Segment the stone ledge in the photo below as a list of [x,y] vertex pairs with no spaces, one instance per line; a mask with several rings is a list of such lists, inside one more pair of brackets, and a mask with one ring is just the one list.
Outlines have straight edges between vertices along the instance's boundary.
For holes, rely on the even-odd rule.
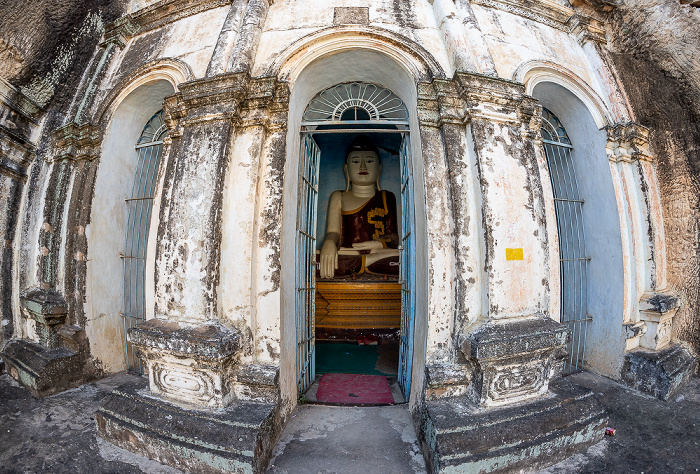
[[118,446],[148,457],[162,463],[190,472],[222,473],[227,472],[263,472],[266,466],[281,430],[277,406],[273,404],[246,402],[233,404],[224,409],[206,410],[184,410],[175,405],[148,395],[145,379],[122,386],[106,397],[95,415],[99,435],[104,439]]
[[621,382],[635,389],[663,400],[668,400],[693,376],[697,368],[697,361],[688,349],[680,345],[672,345],[665,349],[658,351],[639,349],[628,352],[625,358],[621,375]]
[[548,397],[533,402],[497,409],[482,409],[463,397],[426,402],[420,411],[419,435],[429,466],[429,472],[516,472],[523,468],[536,469],[553,464],[601,440],[607,423],[607,415],[590,390],[561,379],[551,385],[551,391]]
[[478,359],[495,358],[512,356],[522,353],[529,353],[548,349],[566,344],[568,336],[568,332],[566,328],[550,318],[542,317],[521,320],[497,322],[485,325],[473,332],[462,346],[465,354]]
[[180,354],[208,358],[206,359],[220,360],[229,358],[239,350],[241,345],[239,333],[220,325],[211,324],[194,328],[181,327],[178,323],[165,321],[157,319],[152,319],[128,330],[129,341],[133,344],[141,347],[172,352]]
[[83,382],[81,358],[79,353],[63,348],[50,349],[31,341],[14,339],[8,343],[2,353],[9,374],[26,387],[37,397],[42,397],[60,392],[78,386]]

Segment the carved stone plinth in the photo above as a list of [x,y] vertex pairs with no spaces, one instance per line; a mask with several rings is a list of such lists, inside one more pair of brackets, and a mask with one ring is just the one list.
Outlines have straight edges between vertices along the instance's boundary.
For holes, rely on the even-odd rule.
[[128,330],[129,341],[136,347],[147,366],[151,392],[168,400],[190,406],[203,407],[224,407],[230,403],[234,396],[233,383],[233,373],[240,345],[240,334],[236,331],[214,324],[190,328],[181,327],[178,323],[152,319]]
[[84,383],[84,357],[79,351],[79,346],[76,342],[77,336],[83,329],[76,326],[66,326],[67,308],[66,302],[60,294],[48,290],[36,289],[23,294],[20,298],[21,312],[27,323],[27,331],[31,339],[13,339],[7,344],[2,353],[9,374],[25,386],[36,396],[40,397],[57,393]]
[[489,322],[470,334],[462,345],[462,350],[468,362],[475,365],[474,374],[468,396],[475,405],[485,407],[492,407],[520,402],[546,395],[550,379],[559,374],[561,370],[569,333],[565,327],[549,318],[542,316],[537,316],[526,319]]
[[609,418],[591,391],[571,383],[563,379],[552,382],[550,394],[546,397],[513,406],[488,409],[480,408],[465,397],[453,397],[425,402],[416,414],[420,440],[428,463],[428,473],[452,472],[477,473],[484,472],[518,472],[522,469],[533,471],[557,462],[582,450],[602,439]]
[[675,343],[659,351],[640,349],[632,350],[626,354],[621,375],[621,382],[635,389],[664,400],[670,399],[695,373],[697,366],[697,361],[689,350]]
[[58,331],[59,327],[65,322],[67,314],[67,306],[65,301],[59,294],[42,290],[34,290],[21,296],[20,300],[22,313],[32,328],[31,332],[35,333],[38,343],[47,348],[58,348],[61,344],[61,337]]
[[187,472],[210,473],[229,473],[233,472],[260,473],[264,471],[280,432],[279,412],[275,404],[236,400],[225,408],[213,410],[184,410],[177,405],[150,395],[145,379],[120,387],[107,396],[95,414],[98,434],[104,439],[118,446]]
[[82,359],[79,353],[65,348],[58,348],[50,349],[32,341],[15,339],[10,341],[3,351],[2,356],[5,362],[7,371],[12,377],[22,384],[36,396],[41,397],[51,395],[77,386],[82,383]]
[[675,295],[664,293],[645,293],[640,301],[639,309],[640,311],[640,321],[644,323],[646,327],[646,331],[640,335],[639,345],[645,349],[660,350],[668,346],[671,342],[672,328],[672,321],[680,305],[679,299]]

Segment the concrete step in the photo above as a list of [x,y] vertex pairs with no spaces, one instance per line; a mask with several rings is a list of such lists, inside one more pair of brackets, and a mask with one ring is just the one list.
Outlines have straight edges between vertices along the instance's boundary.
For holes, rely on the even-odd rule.
[[431,472],[511,472],[522,468],[535,469],[552,464],[592,445],[603,437],[608,418],[592,392],[562,379],[550,385],[551,391],[549,397],[511,407],[486,409],[473,406],[463,396],[427,402],[421,421],[422,440],[428,456]]
[[206,410],[186,409],[155,397],[148,392],[146,380],[119,387],[105,398],[95,415],[99,436],[118,446],[143,455],[159,462],[190,472],[263,472],[279,433],[276,405],[252,402],[235,402],[226,408]]

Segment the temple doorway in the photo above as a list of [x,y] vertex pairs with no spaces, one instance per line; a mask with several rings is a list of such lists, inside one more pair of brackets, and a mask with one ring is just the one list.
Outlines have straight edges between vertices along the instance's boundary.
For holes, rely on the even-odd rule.
[[[324,90],[310,102],[303,116],[302,126],[296,256],[297,382],[299,393],[312,400],[353,404],[407,401],[410,392],[414,317],[414,278],[412,173],[410,169],[408,112],[402,101],[392,92],[376,84],[346,82]],[[364,397],[375,388],[379,391],[391,390],[392,396]]]

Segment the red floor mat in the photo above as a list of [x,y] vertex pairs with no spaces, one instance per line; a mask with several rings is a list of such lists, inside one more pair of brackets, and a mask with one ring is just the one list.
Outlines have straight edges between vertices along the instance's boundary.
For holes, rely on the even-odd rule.
[[358,405],[393,404],[394,400],[388,383],[386,377],[375,375],[343,374],[333,373],[322,375],[320,379],[316,399],[320,402]]

